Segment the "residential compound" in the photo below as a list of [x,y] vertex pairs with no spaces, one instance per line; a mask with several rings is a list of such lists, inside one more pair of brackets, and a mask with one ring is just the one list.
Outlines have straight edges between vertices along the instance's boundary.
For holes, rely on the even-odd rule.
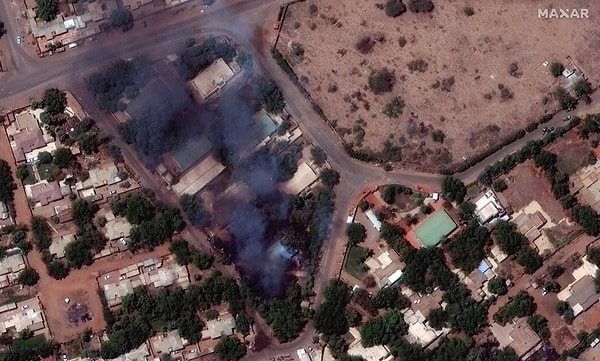
[[10,303],[0,306],[0,333],[3,334],[9,332],[16,334],[26,329],[30,330],[36,334],[45,334],[49,337],[49,332],[46,323],[43,308],[38,298],[32,298],[26,300],[14,303]]
[[2,259],[0,259],[0,289],[11,286],[17,283],[18,277],[20,272],[26,268],[26,265],[24,257],[20,249],[18,248],[13,248],[4,252]]
[[103,290],[105,299],[110,307],[115,307],[121,304],[122,299],[125,295],[130,294],[138,287],[151,287],[155,289],[163,287],[176,286],[186,289],[190,283],[189,275],[186,266],[178,265],[175,260],[174,256],[166,256],[159,259],[148,259],[142,262],[136,263],[124,268],[103,274],[97,279],[99,287]]

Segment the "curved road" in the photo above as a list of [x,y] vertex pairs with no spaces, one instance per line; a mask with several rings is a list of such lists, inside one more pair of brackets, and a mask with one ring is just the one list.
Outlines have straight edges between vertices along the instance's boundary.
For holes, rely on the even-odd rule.
[[[230,1],[222,0],[201,13],[196,1],[143,19],[150,27],[144,27],[138,24],[126,34],[116,30],[98,35],[96,41],[48,58],[40,59],[27,53],[15,40],[18,33],[14,18],[4,19],[9,34],[1,39],[5,53],[9,60],[5,66],[9,72],[0,75],[0,108],[6,110],[25,105],[30,97],[37,96],[49,86],[71,89],[86,109],[95,109],[92,98],[85,90],[82,80],[83,75],[119,58],[125,58],[143,54],[152,59],[158,59],[176,51],[188,36],[205,32],[223,33],[241,44],[253,55],[257,71],[268,75],[276,81],[285,96],[289,113],[298,121],[303,132],[311,141],[324,149],[332,166],[340,172],[341,181],[337,188],[336,208],[330,231],[330,240],[323,248],[320,272],[315,283],[316,303],[320,300],[323,288],[329,279],[337,276],[341,265],[334,261],[344,250],[344,233],[346,216],[364,188],[385,184],[395,183],[439,189],[442,175],[418,173],[401,170],[386,172],[374,165],[361,162],[347,156],[338,137],[313,110],[311,105],[271,59],[270,44],[263,43],[263,30],[269,28],[283,0],[254,0]],[[90,111],[104,132],[111,135],[119,143],[128,162],[139,175],[145,186],[156,190],[160,197],[172,204],[177,202],[172,193],[167,193],[159,180],[135,161],[135,154],[131,148],[121,142],[114,122],[101,114]],[[541,137],[541,131],[536,130],[456,176],[466,183],[475,181],[479,173],[488,165],[521,148],[525,142]],[[298,348],[310,346],[315,330],[309,325],[303,334],[293,342],[278,346],[272,346],[262,352],[248,355],[246,360],[263,360],[275,354],[292,353]],[[0,1],[0,14],[14,14],[14,4],[8,1]],[[561,118],[567,114],[561,114],[544,126],[561,126]],[[196,241],[204,239],[203,235],[195,230],[190,230],[192,236]],[[197,242],[197,246],[206,247],[206,242]],[[270,16],[270,23],[265,16]]]

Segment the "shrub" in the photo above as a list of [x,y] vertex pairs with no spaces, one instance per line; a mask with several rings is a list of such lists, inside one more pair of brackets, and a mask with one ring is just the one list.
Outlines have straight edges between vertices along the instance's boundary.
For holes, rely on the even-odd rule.
[[36,284],[40,278],[38,273],[37,273],[35,269],[28,267],[19,273],[18,278],[19,283],[24,284],[22,285],[32,286]]
[[410,11],[414,13],[418,13],[422,12],[425,13],[433,11],[434,7],[434,5],[432,1],[428,0],[410,0],[408,7]]
[[366,237],[366,228],[361,223],[357,223],[356,222],[349,224],[346,230],[346,234],[348,238],[348,242],[353,246],[357,245],[359,243],[363,242]]
[[502,192],[508,188],[507,184],[506,183],[503,179],[499,179],[493,182],[493,189],[498,192]]
[[373,71],[370,75],[368,81],[369,88],[376,94],[381,94],[392,90],[395,83],[395,75],[386,68],[384,68],[377,71]]
[[467,6],[465,8],[464,6],[463,13],[467,16],[471,16],[475,14],[474,8]]
[[489,292],[499,295],[505,295],[508,291],[508,289],[506,285],[506,281],[504,278],[500,277],[494,277],[488,282],[488,286],[487,287]]
[[431,133],[432,140],[435,142],[442,143],[443,143],[445,138],[445,134],[441,130],[437,130]]
[[411,71],[417,71],[422,73],[426,71],[428,67],[428,63],[422,59],[417,59],[410,61],[407,65],[408,69]]
[[388,0],[385,5],[384,8],[385,14],[390,17],[396,17],[406,12],[406,8],[404,4],[403,4],[401,0]]
[[318,12],[318,8],[317,5],[313,4],[312,3],[309,7],[309,13],[311,16],[316,14]]
[[390,102],[386,104],[382,114],[384,114],[390,118],[398,118],[400,114],[402,114],[403,109],[405,105],[404,101],[399,97],[394,97]]
[[555,62],[551,63],[549,69],[550,69],[550,73],[554,78],[558,77],[562,74],[565,69],[564,65],[562,63],[558,62]]
[[375,42],[370,36],[363,36],[355,45],[355,49],[359,52],[364,55],[370,53],[373,49]]

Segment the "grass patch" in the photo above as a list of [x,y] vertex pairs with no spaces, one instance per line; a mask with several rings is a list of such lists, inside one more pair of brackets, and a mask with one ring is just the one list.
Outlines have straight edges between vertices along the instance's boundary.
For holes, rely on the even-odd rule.
[[46,341],[45,335],[41,334],[25,340],[21,339],[15,339],[12,346],[13,351],[29,350],[34,349],[45,343]]
[[477,183],[467,188],[467,193],[466,197],[467,199],[471,199],[477,196],[481,191],[481,189]]
[[28,176],[23,180],[23,183],[26,185],[33,185],[33,184],[37,183],[38,180],[36,178],[34,172],[33,165],[29,164],[30,165],[27,165]]
[[48,181],[52,180],[54,175],[59,171],[58,167],[52,163],[48,164],[41,164],[37,166],[38,171],[39,175],[42,180],[48,180]]
[[362,247],[358,246],[354,246],[349,249],[344,268],[346,272],[360,280],[364,277],[367,266],[364,263],[371,251],[367,248]]

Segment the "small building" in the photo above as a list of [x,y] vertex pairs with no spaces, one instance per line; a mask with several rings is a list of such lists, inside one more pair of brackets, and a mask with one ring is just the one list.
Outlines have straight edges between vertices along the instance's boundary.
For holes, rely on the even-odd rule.
[[196,76],[191,82],[193,86],[199,94],[202,99],[206,99],[208,98],[217,91],[230,79],[234,76],[234,72],[221,57],[213,62],[210,66]]
[[71,203],[66,203],[64,204],[58,205],[54,207],[54,211],[59,223],[65,223],[70,221],[73,220],[73,216],[71,207]]
[[282,189],[287,193],[294,195],[298,194],[311,185],[318,179],[318,177],[314,170],[305,162],[304,162],[299,165],[297,170],[293,177],[287,181],[282,184]]
[[527,353],[540,343],[541,341],[539,337],[530,327],[527,323],[527,318],[520,318],[501,327],[498,323],[493,323],[489,329],[495,337],[499,343],[500,348],[510,347],[514,349],[517,355],[521,357]]
[[370,347],[363,347],[361,340],[361,336],[359,330],[353,327],[349,329],[349,333],[353,339],[349,344],[347,353],[351,356],[358,356],[362,357],[365,361],[390,361],[394,359],[394,357],[391,353],[388,347],[383,345],[379,345]]
[[0,306],[0,335],[10,331],[14,333],[18,333],[26,329],[28,329],[34,333],[38,333],[46,328],[45,319],[42,306],[37,297],[14,303],[10,303]]
[[404,266],[396,252],[392,249],[388,249],[377,256],[378,257],[373,256],[366,260],[365,263],[369,268],[369,272],[374,278],[379,288],[382,288],[394,285],[401,277],[403,273],[402,270]]
[[13,136],[13,141],[11,141],[11,145],[16,162],[18,163],[26,161],[27,157],[26,155],[32,151],[39,148],[46,146],[46,142],[43,136],[42,130],[38,128],[28,130],[18,133]]
[[488,190],[478,198],[475,202],[475,214],[482,225],[492,220],[493,218],[500,217],[506,214],[506,213],[500,202],[492,190]]
[[38,203],[42,206],[48,205],[50,203],[59,200],[63,198],[60,187],[57,181],[53,181],[55,182],[37,184],[32,186],[31,189],[32,198]]
[[111,241],[129,237],[132,226],[125,218],[121,217],[116,217],[111,211],[107,211],[105,217],[107,221],[105,227],[103,227],[104,234],[110,242]]
[[74,234],[67,234],[54,239],[53,239],[51,244],[49,248],[49,252],[57,258],[59,259],[65,257],[65,247],[76,239]]
[[229,336],[233,335],[236,325],[234,317],[230,313],[220,315],[216,320],[211,320],[207,321],[206,326],[206,330],[202,330],[202,340],[213,339],[217,339],[223,336]]
[[417,226],[414,230],[414,234],[421,244],[426,247],[436,247],[444,238],[450,234],[458,227],[449,214],[444,209],[440,209],[434,212]]
[[184,348],[184,343],[180,335],[178,330],[173,330],[169,332],[160,333],[149,340],[151,347],[153,353],[155,357],[160,357],[163,355],[170,355],[176,353]]
[[600,295],[596,291],[594,279],[591,275],[586,275],[568,286],[557,295],[560,300],[568,302],[573,310],[575,317],[588,309],[593,305],[600,300]]
[[[151,357],[147,343],[142,343],[140,346],[114,359],[106,360],[104,361],[150,361]],[[103,359],[98,359],[101,360]]]
[[117,183],[121,180],[118,169],[113,163],[106,163],[99,167],[94,168],[89,170],[89,178],[94,188],[101,187],[107,185],[111,185]]
[[364,212],[364,213],[367,218],[371,223],[373,226],[377,231],[381,231],[382,223],[372,209],[370,209]]
[[17,283],[19,273],[26,268],[25,260],[21,251],[19,248],[13,248],[4,252],[4,257],[0,261],[0,288],[4,288]]

